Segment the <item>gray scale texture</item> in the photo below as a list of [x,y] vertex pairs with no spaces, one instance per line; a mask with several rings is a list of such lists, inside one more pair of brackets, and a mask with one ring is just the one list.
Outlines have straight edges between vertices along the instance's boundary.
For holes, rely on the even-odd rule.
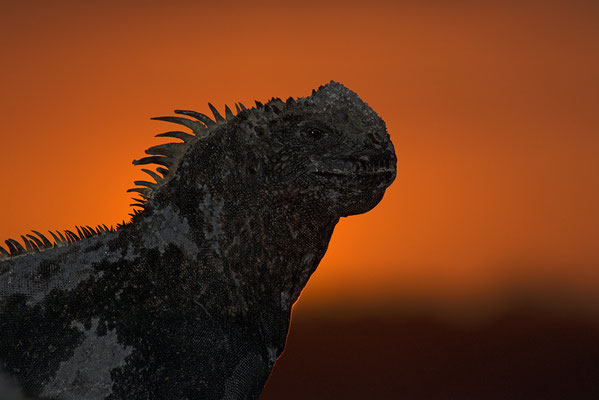
[[0,254],[0,399],[113,400],[258,399],[273,366],[284,349],[292,307],[326,251],[335,226],[341,217],[367,212],[379,203],[396,174],[396,155],[382,119],[352,91],[333,80],[304,98],[275,99],[248,109],[240,105],[236,116],[227,109],[226,119],[215,113],[214,121],[199,113],[176,111],[198,120],[174,117],[158,118],[190,127],[194,134],[164,134],[183,141],[145,151],[154,158],[133,162],[137,164],[159,163],[164,169],[149,173],[159,182],[141,183],[142,211],[136,212],[130,222],[113,231],[99,230],[90,237],[41,250],[24,252],[9,244],[12,255]]

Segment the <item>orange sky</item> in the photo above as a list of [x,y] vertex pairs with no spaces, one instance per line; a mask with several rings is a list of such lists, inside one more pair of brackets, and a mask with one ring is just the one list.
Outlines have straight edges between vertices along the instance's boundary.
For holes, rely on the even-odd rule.
[[599,284],[599,156],[599,4],[583,0],[560,5],[556,2],[430,2],[353,1],[333,2],[233,2],[206,6],[193,1],[151,2],[55,2],[8,1],[0,17],[0,42],[2,50],[0,112],[2,191],[0,198],[0,238],[17,237],[28,230],[69,229],[76,225],[115,224],[128,216],[130,200],[126,191],[143,173],[130,162],[160,140],[152,137],[166,128],[149,117],[171,114],[176,107],[208,112],[208,100],[219,107],[239,101],[249,104],[272,97],[305,96],[314,88],[333,79],[348,85],[373,107],[386,122],[398,154],[398,177],[379,206],[369,213],[341,220],[335,232],[328,252],[301,300],[315,306],[345,302],[354,305],[417,301],[435,306],[476,302],[525,287],[546,287],[590,296]]

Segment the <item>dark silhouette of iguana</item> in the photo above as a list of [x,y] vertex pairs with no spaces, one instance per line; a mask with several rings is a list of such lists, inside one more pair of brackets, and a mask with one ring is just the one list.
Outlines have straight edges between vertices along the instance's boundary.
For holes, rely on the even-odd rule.
[[339,217],[367,212],[379,202],[396,175],[396,156],[383,120],[353,92],[333,80],[307,97],[283,101],[276,98],[250,109],[236,103],[236,115],[226,106],[224,119],[210,103],[215,120],[201,113],[178,110],[174,112],[193,118],[161,117],[156,119],[183,125],[194,133],[173,131],[158,135],[182,140],[146,149],[147,157],[134,161],[135,165],[158,164],[157,170],[145,170],[156,182],[137,181],[135,190],[141,197],[135,205],[144,209],[134,213],[131,221],[114,228],[77,227],[77,231],[50,232],[53,242],[39,232],[22,236],[22,243],[12,239],[5,241],[9,251],[0,247],[0,351],[1,381],[10,381],[27,396],[46,399],[82,400],[201,399],[257,399],[278,356],[283,352],[290,321],[291,308],[324,254]]

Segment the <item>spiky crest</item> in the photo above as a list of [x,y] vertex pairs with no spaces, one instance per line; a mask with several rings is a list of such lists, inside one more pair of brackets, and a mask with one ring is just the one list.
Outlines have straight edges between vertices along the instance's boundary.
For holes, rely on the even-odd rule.
[[62,232],[58,231],[48,231],[52,237],[53,241],[48,239],[45,235],[35,230],[31,230],[35,235],[30,234],[20,235],[23,244],[12,238],[5,240],[5,244],[8,248],[8,251],[0,245],[0,261],[6,259],[35,252],[41,252],[47,249],[61,247],[83,239],[117,231],[112,227],[109,228],[105,225],[99,225],[95,228],[88,226],[75,226],[77,233],[67,229]]
[[[171,137],[182,141],[157,145],[149,148],[144,152],[149,156],[133,161],[133,165],[142,165],[153,164],[160,165],[154,170],[142,168],[155,182],[142,180],[134,181],[136,187],[126,190],[129,192],[138,193],[141,198],[131,198],[134,202],[129,206],[144,208],[147,201],[151,199],[153,192],[167,183],[174,175],[184,154],[196,142],[213,134],[216,129],[229,122],[242,112],[256,110],[279,113],[279,107],[268,107],[256,100],[256,107],[248,109],[240,102],[235,103],[236,115],[226,104],[224,118],[211,103],[207,103],[214,116],[214,120],[205,114],[189,110],[173,110],[177,114],[184,115],[197,119],[196,121],[185,118],[172,116],[156,117],[150,119],[183,125],[191,130],[192,134],[181,131],[170,131],[156,135],[156,137]],[[0,261],[11,258],[35,252],[41,252],[47,249],[65,246],[87,238],[115,232],[130,222],[123,221],[115,226],[108,227],[104,224],[98,225],[95,229],[88,226],[75,226],[76,233],[68,229],[61,231],[48,231],[52,237],[53,242],[40,232],[32,230],[35,236],[30,234],[21,235],[22,244],[13,238],[5,240],[8,251],[0,244]],[[266,105],[275,102],[281,107],[286,105],[279,98],[272,98]],[[143,212],[135,207],[129,215],[133,218]],[[287,101],[296,101],[290,97]]]

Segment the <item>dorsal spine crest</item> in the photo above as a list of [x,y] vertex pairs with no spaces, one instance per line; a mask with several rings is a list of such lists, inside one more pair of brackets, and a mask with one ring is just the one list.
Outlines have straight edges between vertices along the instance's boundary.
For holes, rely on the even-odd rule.
[[[283,107],[296,101],[291,97],[287,98],[287,103],[283,103],[281,99],[273,97],[266,105],[256,100],[256,107],[248,109],[240,102],[235,103],[236,115],[226,103],[224,118],[210,102],[208,105],[215,119],[204,114],[189,110],[174,110],[175,114],[185,115],[196,119],[197,121],[186,118],[170,116],[154,117],[150,119],[174,123],[185,126],[193,132],[169,131],[155,135],[158,137],[167,137],[181,140],[181,142],[173,142],[152,146],[144,151],[148,156],[133,161],[133,165],[142,165],[155,164],[159,166],[154,169],[141,168],[155,181],[138,180],[134,181],[135,186],[126,192],[136,193],[139,197],[133,197],[130,206],[135,207],[130,215],[132,217],[139,215],[152,197],[153,193],[172,179],[186,151],[196,142],[210,136],[223,126],[242,114],[248,116],[252,124],[256,126],[263,123],[265,114],[279,114]],[[6,259],[76,243],[81,240],[95,236],[114,232],[128,224],[124,221],[115,227],[103,225],[98,225],[95,229],[88,226],[75,226],[77,233],[67,229],[63,231],[48,231],[52,237],[53,241],[49,239],[38,231],[32,230],[35,236],[30,234],[20,235],[23,244],[14,239],[5,240],[8,251],[0,244],[0,261]]]

